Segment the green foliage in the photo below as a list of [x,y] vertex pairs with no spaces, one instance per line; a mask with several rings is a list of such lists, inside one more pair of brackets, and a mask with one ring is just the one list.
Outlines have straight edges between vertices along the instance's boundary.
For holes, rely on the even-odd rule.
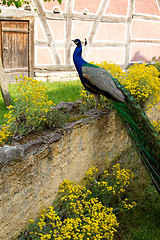
[[[49,2],[54,1],[56,0],[42,0],[45,2]],[[62,0],[57,0],[57,1],[60,5],[62,2]]]
[[[1,1],[0,5],[9,6],[7,7],[12,6],[16,6],[18,8],[22,7],[22,5],[27,4],[31,3],[30,2],[30,0],[1,0]],[[49,2],[54,1],[56,0],[44,0],[44,2]],[[62,2],[62,0],[57,0],[57,1],[60,5]]]
[[0,101],[0,127],[3,123],[4,125],[5,120],[4,115],[7,111],[6,107],[5,106],[3,101]]
[[63,113],[53,108],[55,104],[50,100],[49,101],[46,94],[47,88],[45,84],[39,81],[24,77],[24,79],[17,82],[17,97],[14,101],[14,105],[8,106],[8,112],[4,116],[7,120],[5,125],[4,123],[0,130],[0,142],[2,143],[9,140],[9,138],[21,137],[33,131],[39,131],[45,128],[54,128],[61,125],[67,118]]
[[[129,171],[131,170],[122,169],[120,164],[114,165],[111,172],[104,171],[102,178],[98,178],[98,170],[94,167],[90,168],[86,175],[87,186],[83,186],[75,183],[74,181],[64,180],[60,186],[59,191],[58,198],[56,202],[46,210],[44,209],[39,219],[35,223],[32,219],[30,226],[25,232],[25,236],[29,237],[26,239],[39,240],[45,240],[50,239],[61,240],[65,239],[78,240],[94,240],[105,239],[112,240],[119,226],[116,215],[125,211],[132,209],[136,206],[135,201],[131,202],[123,195],[134,175]],[[23,239],[23,235],[18,239]]]
[[155,68],[156,67],[159,72],[160,72],[160,55],[157,59],[157,57],[153,57],[152,60],[154,63]]
[[24,4],[29,4],[30,1],[24,0],[2,0],[0,4],[0,5],[4,5],[9,7],[10,6],[17,6],[15,7],[19,8]]

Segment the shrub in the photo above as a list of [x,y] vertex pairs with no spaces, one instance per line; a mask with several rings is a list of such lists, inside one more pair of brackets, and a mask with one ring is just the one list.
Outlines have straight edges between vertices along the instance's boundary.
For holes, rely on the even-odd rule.
[[44,128],[53,128],[63,123],[67,117],[59,111],[52,108],[55,104],[50,100],[48,100],[46,93],[47,89],[45,84],[39,81],[24,77],[19,82],[17,77],[17,97],[14,101],[14,105],[10,105],[8,108],[8,112],[3,116],[7,119],[7,123],[3,125],[0,131],[0,142],[8,141],[9,138],[15,138],[16,136],[20,137],[25,135],[33,131],[38,131]]
[[111,75],[118,79],[120,79],[124,77],[125,76],[125,72],[123,71],[122,70],[120,66],[112,62],[108,62],[104,61],[105,62],[102,62],[98,64],[97,65],[105,69],[106,71],[110,72]]
[[[155,98],[154,99],[153,104],[154,104],[160,101],[160,95],[159,97],[160,88],[160,84],[159,77],[158,79],[159,74],[158,70],[152,65],[139,64],[135,64],[129,68],[126,73],[126,75],[124,78],[120,79],[121,83],[126,87],[137,100],[140,104],[145,102],[151,97]],[[148,106],[148,108],[150,107],[152,106]]]
[[77,184],[73,181],[68,180],[64,180],[60,186],[57,202],[47,210],[44,209],[39,220],[35,223],[31,219],[31,224],[28,230],[25,234],[28,232],[28,237],[33,240],[38,239],[43,240],[50,239],[61,240],[65,239],[78,240],[82,239],[85,240],[92,240],[105,239],[112,240],[119,226],[116,215],[123,212],[131,209],[136,206],[136,202],[129,203],[129,201],[124,194],[133,176],[130,170],[126,170],[121,168],[120,164],[118,164],[113,166],[111,173],[105,170],[100,179],[98,176],[98,170],[94,167],[89,169],[86,175],[86,186],[84,186]]

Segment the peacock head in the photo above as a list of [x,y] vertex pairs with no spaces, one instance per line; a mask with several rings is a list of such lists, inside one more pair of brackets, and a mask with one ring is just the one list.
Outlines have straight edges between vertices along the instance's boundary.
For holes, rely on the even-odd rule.
[[76,47],[81,47],[82,45],[80,40],[78,39],[74,39],[76,40],[71,40],[78,46]]
[[71,40],[78,46],[76,47],[81,47],[82,45],[86,46],[87,44],[87,39],[84,40],[86,41],[82,41],[78,39],[74,39],[76,40]]

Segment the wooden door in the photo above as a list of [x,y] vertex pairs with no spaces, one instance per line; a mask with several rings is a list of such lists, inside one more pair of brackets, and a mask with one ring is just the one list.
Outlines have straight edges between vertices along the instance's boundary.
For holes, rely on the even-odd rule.
[[29,75],[29,22],[27,21],[1,21],[1,53],[2,61],[6,78],[10,82],[15,80],[15,76],[23,75],[28,77]]

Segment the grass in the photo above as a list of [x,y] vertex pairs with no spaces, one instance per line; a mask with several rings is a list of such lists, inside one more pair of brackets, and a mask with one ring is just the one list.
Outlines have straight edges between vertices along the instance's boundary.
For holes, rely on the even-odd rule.
[[56,104],[57,104],[61,101],[67,102],[71,101],[73,102],[79,99],[80,97],[81,82],[78,79],[77,81],[73,81],[57,82],[48,82],[46,83],[49,90],[47,93],[49,100],[51,100]]
[[4,122],[5,123],[4,115],[7,111],[7,110],[4,105],[3,101],[1,99],[1,95],[0,97],[0,124],[1,126]]
[[129,168],[134,174],[134,180],[130,186],[126,197],[132,201],[135,201],[138,205],[129,212],[126,212],[118,216],[120,224],[120,228],[116,237],[116,240],[159,240],[160,232],[160,196],[154,186],[149,176],[147,171],[142,162],[139,158],[130,159],[131,153],[135,150],[132,146],[125,154],[123,157],[122,164],[124,168]]
[[[66,81],[61,82],[57,81],[53,82],[46,82],[46,84],[48,88],[49,89],[47,93],[49,100],[51,100],[56,104],[57,104],[61,101],[67,102],[71,101],[75,101],[79,99],[80,97],[81,82],[78,80],[76,81]],[[1,125],[6,122],[5,121],[4,115],[7,111],[7,108],[5,107],[1,93],[0,94],[0,125]],[[13,101],[17,96],[16,88],[16,84],[15,83],[12,83],[8,85],[9,91],[11,97]]]
[[[8,111],[4,104],[4,103],[1,92],[0,93],[0,124],[1,126],[4,122],[5,124],[5,121],[4,114]],[[12,100],[16,98],[16,91],[15,84],[9,84],[8,86],[9,92],[11,96]]]
[[138,203],[137,207],[134,209],[129,213],[124,213],[120,218],[120,233],[117,239],[118,240],[158,240],[160,235],[160,200],[159,196],[154,187],[154,186],[148,183],[141,193],[139,193],[139,196],[135,196],[134,192],[133,194],[132,192],[132,198],[134,194],[134,198],[137,203]]

